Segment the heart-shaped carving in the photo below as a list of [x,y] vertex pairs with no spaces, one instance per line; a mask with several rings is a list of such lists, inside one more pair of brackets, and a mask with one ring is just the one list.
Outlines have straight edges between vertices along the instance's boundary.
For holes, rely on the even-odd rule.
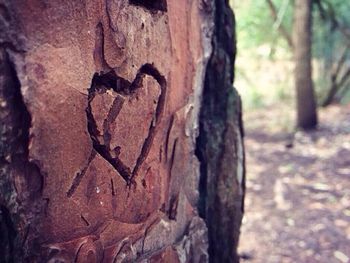
[[[133,82],[131,83],[125,79],[117,76],[113,70],[105,74],[95,74],[89,91],[88,102],[88,106],[86,110],[88,122],[88,130],[93,143],[93,149],[88,161],[87,165],[81,172],[76,175],[70,188],[67,193],[67,197],[71,197],[77,188],[85,174],[90,163],[94,159],[97,154],[101,155],[109,164],[111,164],[128,185],[135,182],[134,179],[138,174],[143,163],[146,159],[149,152],[163,113],[165,104],[166,88],[166,80],[152,64],[145,64],[139,70]],[[128,116],[122,120],[129,123],[116,123],[117,116],[127,107],[137,117],[137,112],[129,108],[138,108],[134,105],[130,105],[124,106],[125,100],[141,94],[137,94],[146,76],[152,77],[157,82],[160,89],[157,96],[154,94],[147,94],[152,97],[145,99],[152,102],[154,108],[149,119],[149,126],[147,135],[141,145],[139,153],[134,152],[126,154],[129,149],[125,149],[127,144],[127,140],[135,140],[135,138],[131,138],[130,133],[138,133],[136,120],[132,116]],[[111,97],[108,93],[109,90],[113,90],[116,95]],[[98,99],[102,101],[97,102],[98,108],[94,109],[93,104]],[[129,131],[127,127],[133,127],[135,131]],[[127,128],[123,130],[123,134],[118,135],[123,127]],[[137,103],[137,99],[132,101]],[[123,144],[124,149],[119,144]]]

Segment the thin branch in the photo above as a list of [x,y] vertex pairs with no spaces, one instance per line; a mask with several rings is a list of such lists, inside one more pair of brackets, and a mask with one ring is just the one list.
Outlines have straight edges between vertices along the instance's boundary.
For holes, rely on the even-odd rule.
[[335,70],[331,74],[332,79],[336,80],[338,77],[339,73],[341,70],[343,66],[346,61],[347,56],[350,46],[350,45],[347,45],[344,49],[344,51],[343,51],[341,56],[338,62]]
[[278,29],[281,25],[284,17],[286,13],[289,3],[290,0],[284,0],[280,9],[279,8],[278,17],[273,26],[274,29]]
[[[284,26],[280,23],[277,29],[278,29],[281,34],[285,39],[288,45],[292,50],[293,48],[293,43],[292,39],[290,35]],[[269,7],[274,20],[274,21],[278,21],[278,13],[276,8],[272,0],[266,0],[267,3]]]
[[[338,81],[340,73],[343,72],[342,68],[344,67],[350,47],[350,30],[342,25],[342,24],[338,19],[333,8],[332,4],[327,1],[323,0],[314,0],[314,2],[317,6],[320,14],[321,19],[324,21],[330,21],[331,25],[331,30],[339,30],[339,31],[345,39],[346,43],[346,46],[341,54],[340,59],[339,59],[334,71],[331,74],[331,87],[326,98],[322,104],[322,106],[326,106],[330,104],[334,99],[334,98],[339,91],[342,91],[343,86],[348,82],[350,75],[350,66],[339,79],[341,80]],[[327,5],[326,9],[323,4]],[[344,89],[346,90],[346,86]]]
[[345,84],[347,80],[350,76],[350,66],[343,75],[337,85],[340,87],[341,87]]
[[[319,10],[320,14],[320,16],[323,21],[330,20],[333,29],[338,29],[343,36],[345,37],[348,42],[348,45],[350,42],[350,32],[349,28],[346,27],[342,25],[342,24],[338,19],[335,14],[334,9],[331,3],[327,2],[329,1],[314,0],[314,2],[317,6]],[[323,3],[327,4],[328,7],[326,11],[325,7],[323,5]]]
[[[350,66],[342,76],[339,82],[336,81],[336,79],[332,78],[332,83],[327,95],[322,104],[323,107],[325,107],[332,103],[332,102],[334,99],[334,98],[339,92],[340,90],[342,93],[346,93],[343,91],[347,89],[346,88],[345,86],[350,79]],[[342,92],[342,88],[344,87],[344,89]]]
[[339,97],[340,98],[344,97],[347,92],[350,91],[350,79],[349,77],[345,83],[344,82],[343,88],[338,91]]

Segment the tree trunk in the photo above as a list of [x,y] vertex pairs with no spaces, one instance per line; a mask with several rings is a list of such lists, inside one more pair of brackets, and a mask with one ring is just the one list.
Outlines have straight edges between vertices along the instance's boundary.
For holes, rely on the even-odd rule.
[[317,123],[317,117],[315,96],[314,94],[312,78],[311,52],[312,30],[312,16],[311,12],[312,6],[312,0],[295,0],[294,16],[293,35],[294,39],[293,43],[294,49],[295,69],[294,73],[295,75],[295,81],[297,101],[297,126],[302,129],[311,129],[316,127]]
[[201,163],[201,177],[200,186],[201,194],[199,210],[200,214],[206,221],[209,232],[209,254],[213,262],[239,262],[238,255],[233,247],[237,247],[240,228],[243,212],[244,184],[244,157],[242,137],[243,132],[240,97],[232,86],[234,76],[233,70],[236,51],[235,32],[229,29],[234,28],[235,23],[232,12],[225,4],[225,0],[217,0],[213,41],[213,53],[207,67],[200,120],[200,132],[197,143],[198,156]]
[[0,162],[0,252],[5,262],[238,262],[236,251],[243,208],[244,162],[239,98],[232,87],[235,47],[233,16],[225,1],[175,0],[56,1],[15,1],[0,2],[0,117],[1,121]]

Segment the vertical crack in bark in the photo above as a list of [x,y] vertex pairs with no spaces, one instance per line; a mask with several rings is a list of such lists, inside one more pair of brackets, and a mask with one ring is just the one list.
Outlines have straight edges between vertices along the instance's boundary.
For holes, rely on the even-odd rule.
[[207,168],[206,166],[207,162],[205,154],[206,143],[207,139],[206,138],[206,134],[204,131],[203,123],[201,121],[200,126],[200,130],[199,135],[196,140],[196,145],[195,154],[200,164],[199,170],[200,168],[199,189],[199,195],[198,206],[197,204],[199,216],[205,220],[206,218],[206,198],[208,194],[207,193]]
[[176,150],[178,139],[177,137],[174,141],[172,150],[169,162],[169,180],[170,180],[173,167],[175,158]]
[[[177,207],[178,199],[179,197],[178,192],[172,194],[169,199],[168,206],[166,213],[169,219],[172,220],[176,220]],[[171,182],[172,172],[175,160],[178,138],[176,138],[173,143],[171,154],[169,162],[168,177],[168,181]]]
[[113,179],[111,177],[111,192],[112,196],[115,196],[115,192],[114,183]]
[[174,119],[175,119],[174,115],[172,115],[170,121],[167,131],[165,145],[165,159],[168,160],[168,155],[170,139],[171,131],[174,124]]
[[15,254],[15,248],[14,248],[16,240],[17,234],[17,232],[11,217],[9,210],[4,206],[0,206],[0,229],[1,233],[0,238],[0,249],[1,257],[3,257],[3,260],[10,262],[14,262]]
[[178,194],[176,195],[171,197],[169,208],[168,214],[168,218],[171,220],[175,220],[176,222],[177,210],[179,200],[179,196]]

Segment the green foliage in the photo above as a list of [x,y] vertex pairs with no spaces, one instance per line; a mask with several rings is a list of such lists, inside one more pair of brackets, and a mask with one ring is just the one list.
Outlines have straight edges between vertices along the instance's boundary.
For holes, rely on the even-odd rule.
[[[238,54],[236,66],[236,79],[243,98],[249,106],[255,103],[254,107],[266,105],[270,101],[292,102],[294,89],[291,77],[293,73],[293,66],[287,67],[284,72],[278,71],[274,67],[280,67],[286,63],[293,64],[292,57],[292,51],[280,30],[281,26],[292,37],[293,11],[294,0],[272,0],[278,16],[277,23],[266,0],[230,0],[231,4],[235,11],[236,19],[238,46]],[[315,88],[317,96],[320,100],[325,97],[330,87],[330,75],[350,38],[344,37],[344,28],[350,36],[350,1],[338,0],[320,0],[323,7],[324,16],[315,2],[313,9],[313,42],[314,76]],[[262,78],[263,74],[280,74],[279,78]],[[267,61],[274,62],[274,66],[268,68],[257,65],[268,65]],[[346,64],[350,64],[350,53]],[[350,97],[345,91],[344,98]],[[334,24],[335,17],[338,24]],[[256,71],[265,71],[261,74]]]
[[[343,52],[350,43],[350,16],[348,15],[350,12],[350,2],[341,0],[323,0],[321,2],[324,10],[320,10],[316,5],[313,16],[313,56],[323,63],[319,63],[319,69],[320,74],[316,80],[317,85],[316,88],[319,99],[323,99],[327,93],[331,84],[330,80],[331,76],[330,75],[338,63]],[[346,102],[347,93],[344,93],[345,99],[340,98],[340,101]],[[349,53],[346,59],[349,60]],[[339,72],[343,73],[344,69]]]
[[[279,26],[284,27],[291,36],[293,17],[293,0],[272,0],[275,6],[279,17],[279,21],[275,21],[266,0],[247,0],[243,1],[239,0],[231,0],[231,4],[236,12],[238,45],[242,50],[251,49],[255,49],[260,46],[264,45],[268,45],[273,48],[289,48],[284,38],[278,30]],[[322,58],[329,55],[328,53],[340,47],[344,46],[345,40],[343,36],[340,32],[334,25],[332,18],[335,17],[339,22],[341,27],[346,28],[350,32],[350,1],[338,0],[320,0],[328,16],[323,19],[321,18],[319,9],[315,3],[314,7],[313,18],[314,22],[313,31],[313,38],[314,56]]]
[[[265,0],[252,0],[238,1],[238,0],[233,3],[234,8],[236,11],[237,28],[238,46],[239,50],[251,50],[255,53],[257,47],[265,45],[271,46],[270,47],[271,52],[266,55],[273,55],[274,48],[283,48],[288,49],[288,46],[285,40],[278,31],[278,26],[272,17],[271,13]],[[281,17],[281,25],[290,30],[292,25],[292,8],[290,4],[288,4],[287,9],[283,13],[283,17]],[[290,0],[276,0],[276,6],[281,6],[285,1],[290,2]]]
[[[316,5],[314,9],[313,20],[313,55],[318,58],[325,59],[330,59],[342,49],[343,49],[347,42],[349,41],[340,30],[342,28],[350,31],[350,2],[342,0],[336,0],[326,1],[324,0],[322,1],[325,13],[325,17],[322,18],[322,14]],[[340,23],[336,26],[335,22]]]

